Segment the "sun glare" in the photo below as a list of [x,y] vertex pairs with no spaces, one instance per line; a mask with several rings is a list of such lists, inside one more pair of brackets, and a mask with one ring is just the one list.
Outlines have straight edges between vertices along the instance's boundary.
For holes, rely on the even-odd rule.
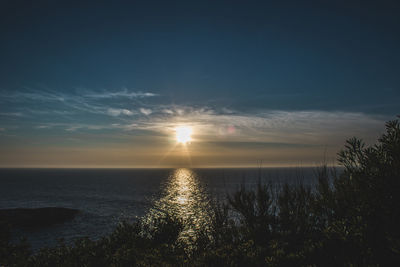
[[192,128],[187,126],[180,126],[175,129],[176,133],[176,139],[178,143],[186,144],[187,143],[191,141]]

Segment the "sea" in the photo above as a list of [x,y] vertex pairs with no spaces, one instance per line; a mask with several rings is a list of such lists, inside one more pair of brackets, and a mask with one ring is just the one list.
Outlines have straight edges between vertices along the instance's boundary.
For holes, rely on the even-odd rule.
[[61,207],[77,209],[81,212],[73,219],[64,223],[37,229],[17,229],[12,232],[13,242],[24,236],[35,250],[44,247],[55,246],[60,238],[69,243],[80,237],[88,237],[92,239],[97,239],[110,233],[122,222],[131,222],[148,219],[164,211],[172,213],[187,222],[187,228],[182,235],[183,239],[200,228],[206,226],[209,213],[209,200],[224,201],[243,185],[249,189],[254,188],[259,181],[279,186],[285,183],[294,184],[300,183],[311,186],[316,183],[316,168],[296,167],[298,168],[254,168],[242,169],[238,168],[208,169],[179,168],[173,169],[0,169],[0,209],[19,208]]

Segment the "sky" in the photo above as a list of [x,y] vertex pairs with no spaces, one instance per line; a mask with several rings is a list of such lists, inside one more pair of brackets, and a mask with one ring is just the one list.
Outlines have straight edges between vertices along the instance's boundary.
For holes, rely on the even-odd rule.
[[[400,4],[395,1],[113,1],[37,1],[3,0],[0,7],[0,167],[230,167],[267,166],[312,166],[325,161],[335,163],[336,155],[347,139],[356,135],[372,145],[384,130],[384,122],[395,118],[400,112]],[[174,130],[181,126],[192,127],[191,143],[178,144]]]

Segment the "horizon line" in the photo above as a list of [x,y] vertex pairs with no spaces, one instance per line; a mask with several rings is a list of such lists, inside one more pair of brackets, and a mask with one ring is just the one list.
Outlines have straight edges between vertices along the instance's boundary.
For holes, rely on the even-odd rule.
[[251,169],[256,169],[279,168],[315,168],[323,166],[339,168],[337,167],[344,167],[335,163],[335,165],[329,164],[314,164],[310,165],[280,165],[258,166],[253,165],[245,166],[186,166],[171,166],[157,167],[141,166],[131,167],[133,166],[128,167],[124,166],[116,167],[106,166],[108,167],[91,166],[87,166],[83,167],[79,166],[0,166],[0,170],[3,169],[80,169],[84,170],[87,169],[101,169],[105,170],[110,169],[160,169],[216,169],[242,169],[246,168]]

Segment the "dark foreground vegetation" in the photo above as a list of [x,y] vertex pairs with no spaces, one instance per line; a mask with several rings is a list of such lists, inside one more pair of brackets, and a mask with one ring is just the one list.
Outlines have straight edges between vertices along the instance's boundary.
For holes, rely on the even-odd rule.
[[33,254],[26,243],[10,244],[8,231],[2,230],[0,240],[0,266],[180,266],[184,265],[191,266],[400,266],[400,124],[397,120],[386,123],[386,133],[382,135],[376,144],[368,147],[361,141],[355,138],[348,140],[344,148],[338,155],[338,160],[345,169],[338,175],[330,176],[328,167],[321,167],[317,176],[318,182],[315,188],[304,186],[283,186],[278,190],[271,185],[259,183],[255,190],[250,190],[243,187],[230,196],[227,203],[215,203],[211,228],[206,231],[198,233],[192,249],[188,249],[178,241],[179,232],[183,229],[182,222],[167,214],[150,225],[146,223],[122,224],[111,234],[96,241],[85,239],[77,240],[73,246],[61,243],[55,248],[45,248]]

